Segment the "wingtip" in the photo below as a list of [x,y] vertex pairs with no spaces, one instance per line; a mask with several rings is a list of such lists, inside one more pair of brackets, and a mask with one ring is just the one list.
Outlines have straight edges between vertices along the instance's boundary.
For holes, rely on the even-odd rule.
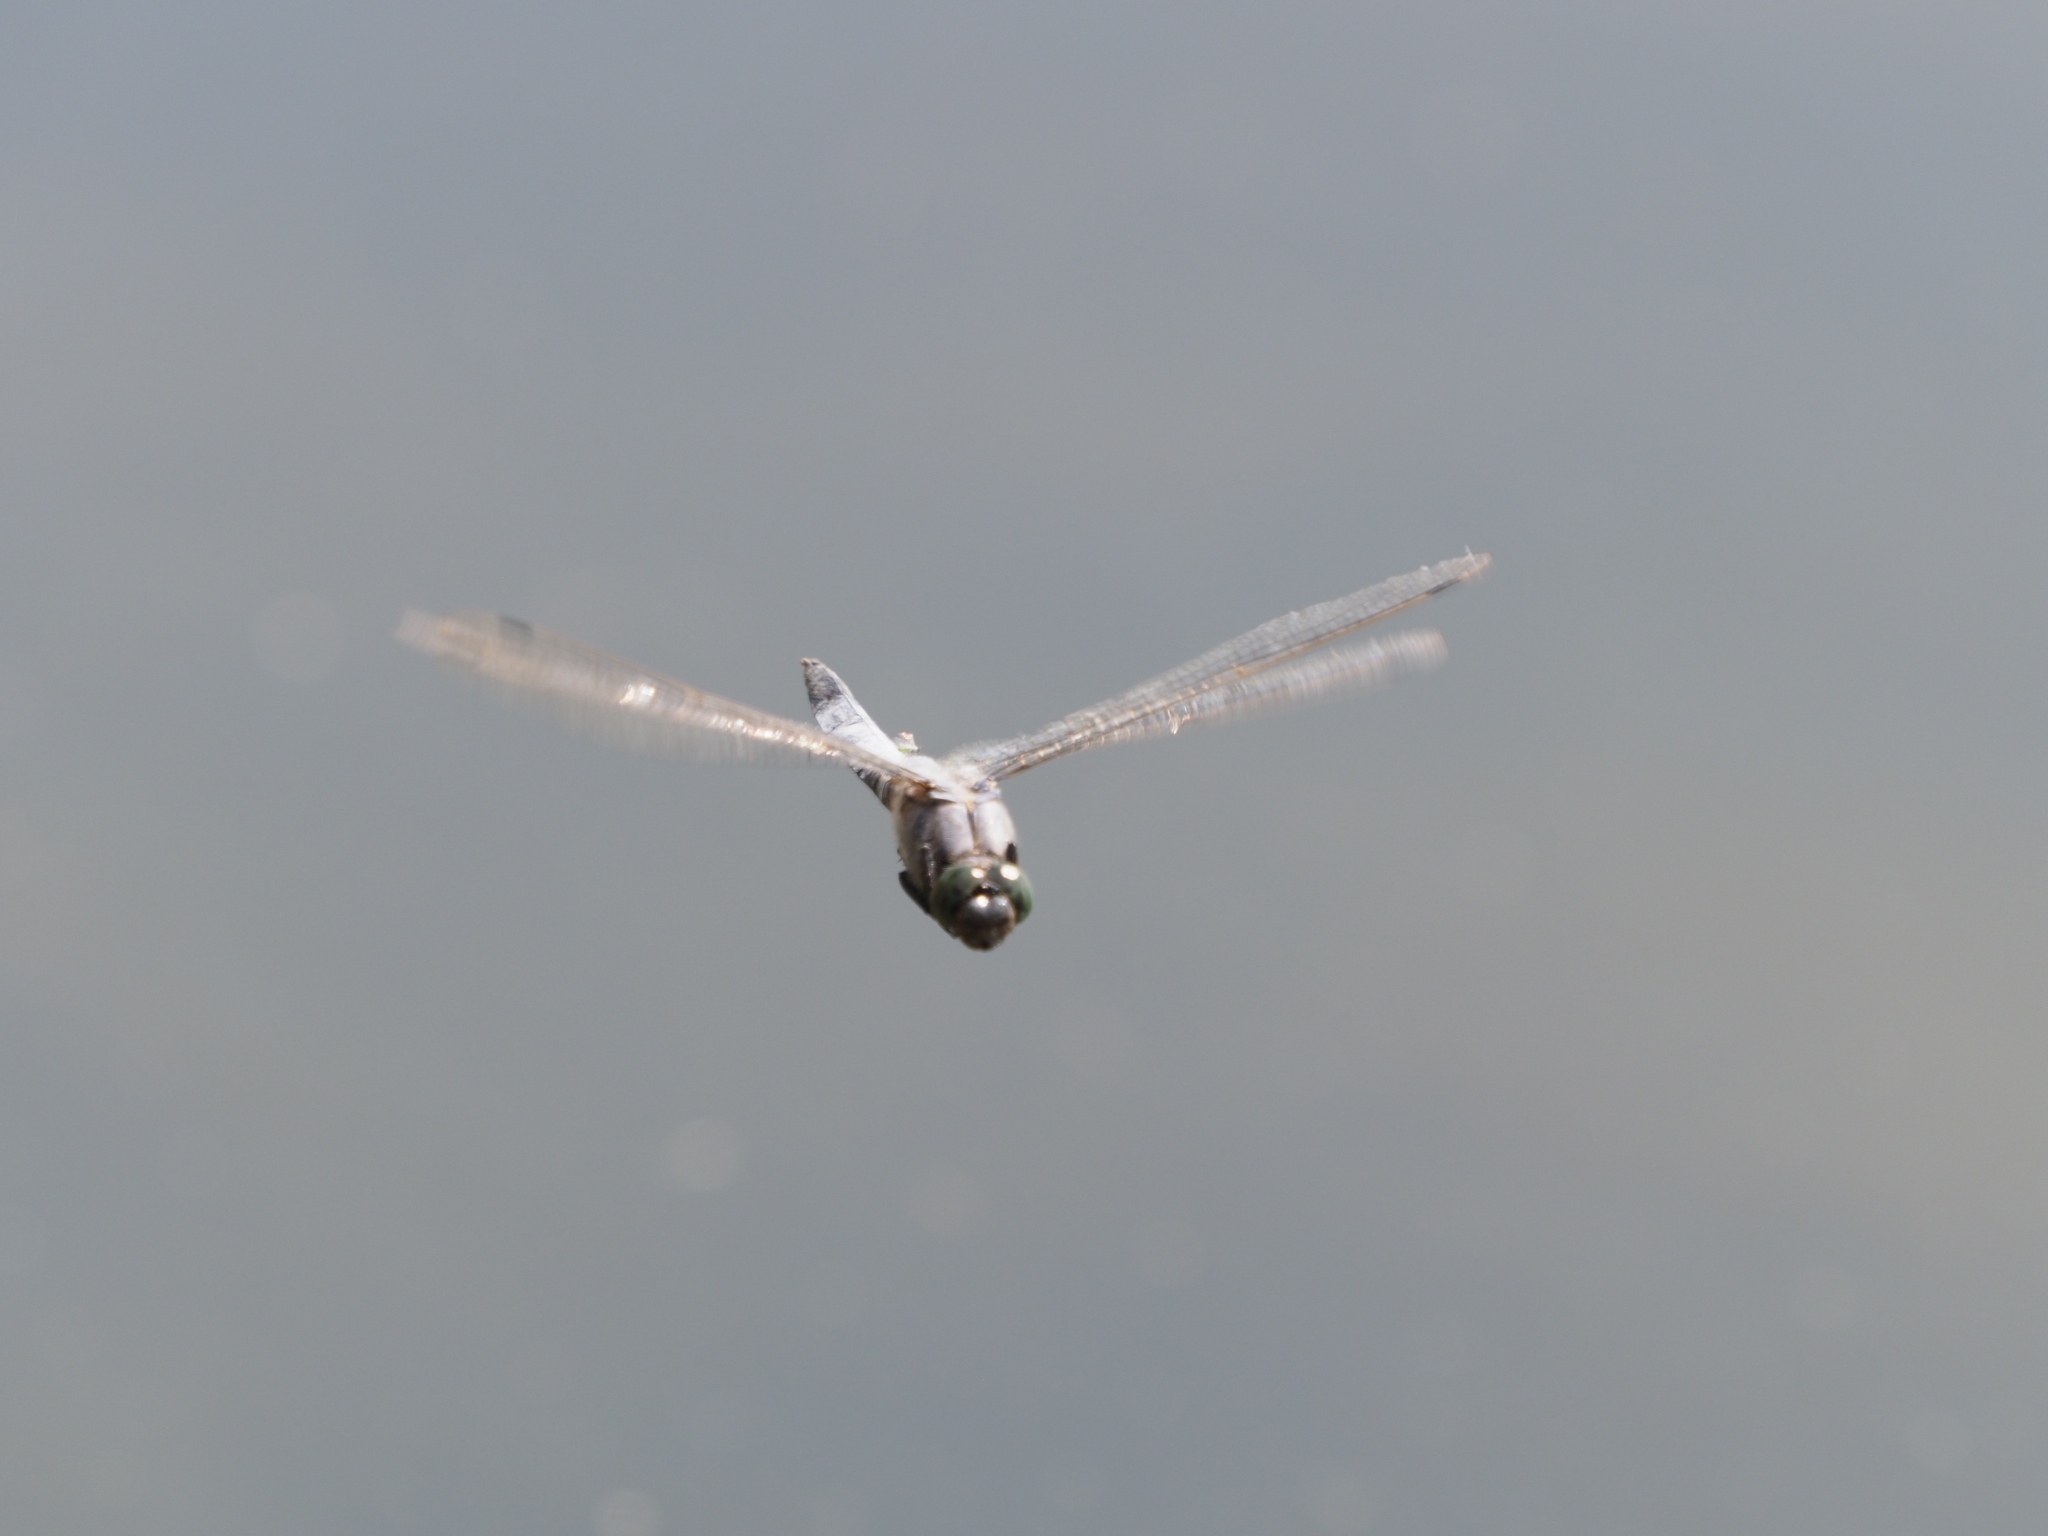
[[1383,641],[1396,661],[1409,670],[1417,673],[1434,670],[1445,664],[1449,657],[1448,645],[1443,635],[1435,629],[1399,630],[1385,637]]
[[1468,545],[1463,553],[1444,562],[1435,569],[1443,575],[1445,588],[1480,578],[1490,569],[1492,558],[1489,553],[1473,551]]
[[403,616],[393,634],[398,641],[434,659],[474,666],[487,653],[530,644],[535,636],[532,625],[506,615],[477,612],[435,614],[411,608]]
[[1475,553],[1468,547],[1463,554],[1423,568],[1421,574],[1430,582],[1429,591],[1431,595],[1439,594],[1455,586],[1479,578],[1491,567],[1491,556],[1483,552]]
[[441,621],[439,616],[417,609],[407,609],[401,617],[393,633],[393,638],[412,649],[430,655],[436,654],[441,648]]

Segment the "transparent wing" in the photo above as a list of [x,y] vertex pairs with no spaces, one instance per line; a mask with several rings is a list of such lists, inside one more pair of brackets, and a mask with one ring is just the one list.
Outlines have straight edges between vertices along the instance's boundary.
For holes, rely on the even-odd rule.
[[899,760],[892,761],[808,725],[713,695],[563,636],[509,617],[480,613],[434,615],[411,610],[400,623],[396,638],[464,674],[500,688],[512,701],[541,709],[569,728],[628,749],[708,760],[839,765],[876,772],[890,779],[937,790],[941,785]]
[[1163,711],[1145,714],[1125,727],[1089,738],[1088,747],[1172,734],[1196,725],[1217,724],[1273,713],[1377,689],[1400,676],[1434,669],[1448,658],[1447,646],[1438,631],[1414,630],[1315,652],[1218,686]]
[[[1023,736],[961,749],[946,760],[968,777],[1003,779],[1050,760],[1101,745],[1172,732],[1194,720],[1216,721],[1303,703],[1375,685],[1402,671],[1436,663],[1424,659],[1426,643],[1392,638],[1377,651],[1362,647],[1311,659],[1310,653],[1486,571],[1490,555],[1468,554],[1373,585],[1351,595],[1275,618],[1138,687]],[[1442,638],[1431,636],[1441,661]]]

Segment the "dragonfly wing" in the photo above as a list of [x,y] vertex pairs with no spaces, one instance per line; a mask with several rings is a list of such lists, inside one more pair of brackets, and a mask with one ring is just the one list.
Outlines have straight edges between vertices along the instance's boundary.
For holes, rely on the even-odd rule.
[[1347,645],[1334,645],[1217,686],[1169,709],[1146,714],[1120,730],[1091,740],[1090,747],[1177,733],[1196,725],[1219,724],[1278,712],[1370,691],[1386,685],[1399,676],[1433,670],[1447,659],[1448,651],[1442,636],[1434,630],[1412,630]]
[[571,729],[629,749],[704,760],[839,765],[874,772],[930,791],[949,788],[904,763],[899,753],[889,758],[808,725],[716,696],[561,635],[512,618],[484,613],[433,615],[412,610],[401,620],[396,638],[462,674],[499,688],[514,702],[537,707]]
[[[1320,670],[1307,666],[1281,673],[1261,690],[1252,680],[1483,573],[1492,563],[1488,554],[1468,554],[1384,581],[1347,596],[1275,618],[1144,684],[1026,735],[960,750],[948,759],[966,776],[999,780],[1051,760],[1093,747],[1177,730],[1176,720],[1233,718],[1241,714],[1301,703],[1364,686],[1403,670],[1412,670],[1422,652],[1396,648]],[[1345,677],[1363,679],[1346,688]]]

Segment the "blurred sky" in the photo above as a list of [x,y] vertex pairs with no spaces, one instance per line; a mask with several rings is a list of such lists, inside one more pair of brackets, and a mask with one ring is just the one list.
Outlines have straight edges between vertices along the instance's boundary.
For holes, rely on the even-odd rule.
[[[20,4],[0,25],[0,1526],[55,1535],[1250,1533],[2035,1532],[2048,1501],[2048,1093],[2041,488],[2048,459],[2048,11],[2018,4],[491,5]],[[768,708],[801,711],[800,655],[829,659],[885,724],[937,746],[1038,725],[1276,614],[1470,547],[1495,554],[1493,576],[1432,606],[1451,666],[1367,701],[1049,766],[1011,788],[1039,912],[999,953],[967,953],[901,898],[886,820],[851,776],[690,767],[614,756],[494,705],[388,641],[404,606],[503,608]]]

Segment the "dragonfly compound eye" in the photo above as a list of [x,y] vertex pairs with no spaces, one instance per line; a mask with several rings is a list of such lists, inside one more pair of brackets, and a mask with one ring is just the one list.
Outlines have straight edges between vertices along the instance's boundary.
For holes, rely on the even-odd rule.
[[[930,912],[948,932],[975,949],[991,949],[1001,942],[1023,917],[1014,895],[1022,871],[995,859],[976,858],[958,861],[942,871],[933,885],[930,898]],[[1022,887],[1028,911],[1029,887]],[[1015,880],[1004,873],[1006,869],[1015,873]]]
[[1035,900],[1032,885],[1022,870],[1012,859],[995,866],[993,874],[1014,907],[1016,922],[1021,923],[1031,915]]

